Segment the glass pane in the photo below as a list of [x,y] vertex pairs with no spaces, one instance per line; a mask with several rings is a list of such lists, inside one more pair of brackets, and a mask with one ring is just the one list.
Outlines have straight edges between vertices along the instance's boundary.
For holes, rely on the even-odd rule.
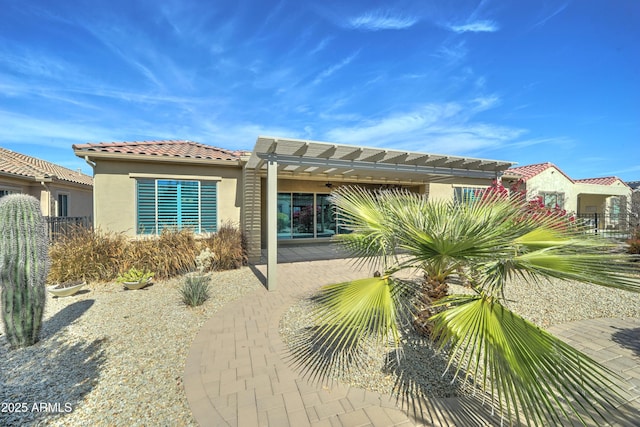
[[292,238],[314,238],[314,221],[315,217],[314,212],[314,199],[313,194],[292,194]]
[[176,228],[179,224],[178,211],[179,213],[178,198],[178,182],[174,180],[157,180],[157,211],[158,233],[165,228]]
[[217,231],[217,183],[214,181],[201,181],[201,194],[200,198],[201,208],[201,232],[213,232]]
[[291,209],[291,193],[278,193],[277,206],[277,235],[279,239],[292,239]]
[[179,192],[179,199],[178,201],[179,207],[178,211],[179,215],[179,228],[188,228],[197,233],[200,233],[199,220],[199,182],[195,181],[180,181],[178,186]]
[[328,199],[330,195],[324,194],[318,194],[316,201],[317,210],[316,227],[316,237],[330,237],[336,234],[336,221],[333,208]]

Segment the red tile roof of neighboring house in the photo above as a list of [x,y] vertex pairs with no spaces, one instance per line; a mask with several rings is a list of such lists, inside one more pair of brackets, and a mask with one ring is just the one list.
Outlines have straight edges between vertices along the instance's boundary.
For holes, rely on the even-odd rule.
[[557,170],[570,181],[572,182],[574,181],[555,165],[549,162],[545,162],[547,163],[542,163],[509,168],[505,172],[506,175],[512,173],[520,176],[526,181],[535,176],[548,169],[552,167]]
[[78,184],[93,185],[93,178],[80,172],[69,169],[47,161],[32,157],[0,147],[0,172],[26,178],[56,178],[60,180]]
[[611,185],[620,180],[620,179],[614,176],[610,177],[592,178],[574,180],[569,177],[561,170],[556,166],[549,162],[543,163],[510,168],[505,171],[505,175],[513,174],[521,176],[526,181],[551,167],[555,168],[557,170],[570,181],[576,183],[580,183],[602,185]]
[[126,154],[144,156],[172,157],[183,158],[205,159],[218,160],[239,160],[242,155],[249,154],[247,151],[239,150],[234,151],[211,146],[205,144],[184,140],[156,140],[152,141],[114,142],[107,142],[80,144],[73,145],[74,151],[101,153]]
[[578,179],[574,182],[592,184],[607,185],[611,185],[615,183],[617,181],[620,179],[614,176],[610,176],[612,177],[589,178],[583,179]]

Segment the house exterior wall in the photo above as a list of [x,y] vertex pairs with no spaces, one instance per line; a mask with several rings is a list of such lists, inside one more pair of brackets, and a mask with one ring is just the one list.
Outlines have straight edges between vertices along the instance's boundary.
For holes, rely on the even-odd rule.
[[75,187],[67,185],[63,185],[60,183],[56,183],[56,185],[50,185],[51,209],[51,216],[57,216],[58,208],[57,209],[58,199],[58,194],[66,194],[68,197],[68,217],[78,217],[93,216],[93,189],[79,189]]
[[578,208],[577,203],[577,194],[575,184],[556,168],[551,167],[526,181],[526,186],[527,198],[532,198],[538,196],[542,193],[562,193],[564,196],[564,204],[563,208],[568,212],[577,212]]
[[93,192],[92,188],[80,188],[72,184],[68,184],[59,181],[55,182],[42,182],[31,179],[23,179],[3,176],[0,180],[0,190],[4,189],[30,195],[34,197],[40,201],[40,205],[43,216],[57,216],[57,196],[60,192],[69,196],[68,216],[84,217],[93,216]]
[[[338,182],[331,180],[331,188],[326,187],[327,181],[323,180],[313,180],[291,179],[283,178],[278,180],[278,193],[303,193],[328,194],[343,186],[355,185],[361,187],[373,189],[378,188],[385,183],[370,183]],[[455,186],[470,187],[480,187],[487,188],[492,182],[486,179],[457,178],[455,184],[449,183],[445,184],[439,183],[434,183],[410,185],[403,185],[403,187],[420,194],[427,194],[435,199],[452,200]],[[267,238],[266,221],[267,210],[266,209],[266,178],[259,178],[261,182],[260,189],[261,196],[260,211],[261,226],[260,229],[260,248],[266,247]],[[305,241],[311,241],[314,239],[297,239],[293,240],[282,240],[286,243],[290,242],[301,243]],[[256,256],[259,258],[260,254],[256,252]]]
[[491,185],[491,181],[486,179],[462,178],[458,178],[452,183],[432,183],[426,184],[426,188],[425,192],[429,195],[429,200],[443,200],[445,201],[452,200],[454,196],[454,190],[456,187],[479,188],[486,188]]
[[136,175],[144,174],[147,178],[192,179],[205,179],[209,177],[219,177],[217,195],[219,224],[229,220],[239,226],[241,219],[242,194],[242,169],[237,166],[226,166],[180,163],[167,164],[158,162],[115,161],[107,159],[100,159],[94,168],[94,176],[95,226],[109,231],[120,232],[132,236],[136,236]]

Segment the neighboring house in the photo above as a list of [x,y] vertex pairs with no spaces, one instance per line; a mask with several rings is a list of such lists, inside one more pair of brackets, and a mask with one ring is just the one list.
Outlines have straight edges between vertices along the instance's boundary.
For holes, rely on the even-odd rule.
[[74,171],[52,163],[22,154],[0,147],[0,197],[14,193],[22,193],[32,195],[40,201],[42,215],[50,217],[91,217],[93,213],[93,178],[78,171]]
[[520,181],[524,185],[520,189],[526,191],[527,197],[531,198],[537,196],[541,197],[545,205],[550,208],[557,206],[567,211],[584,217],[591,216],[600,218],[600,229],[617,229],[627,225],[632,192],[631,188],[617,177],[611,177],[580,179],[572,179],[551,162],[510,168],[502,176],[503,185],[508,188]]
[[202,233],[216,231],[223,220],[239,223],[247,238],[249,255],[252,262],[261,258],[261,248],[268,248],[269,258],[278,243],[328,240],[340,231],[337,219],[328,201],[329,193],[342,185],[354,184],[371,188],[401,187],[437,198],[460,197],[479,188],[485,188],[513,163],[509,162],[391,150],[281,138],[259,137],[252,151],[231,151],[194,142],[181,140],[79,144],[72,146],[76,155],[85,159],[94,169],[95,191],[94,195],[95,225],[104,229],[132,235],[157,234],[166,226],[188,227]]

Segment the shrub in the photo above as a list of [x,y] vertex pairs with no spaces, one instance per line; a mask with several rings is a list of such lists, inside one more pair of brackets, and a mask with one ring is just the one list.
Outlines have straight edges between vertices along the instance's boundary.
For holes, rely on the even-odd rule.
[[213,252],[207,247],[205,247],[196,258],[195,263],[196,261],[196,266],[199,272],[202,273],[212,270],[214,266],[215,260],[215,256]]
[[134,282],[141,283],[146,282],[153,278],[155,274],[148,270],[141,270],[133,267],[124,273],[119,275],[116,279],[117,282],[122,283],[129,282],[133,283]]
[[90,281],[105,281],[114,279],[120,270],[120,265],[124,259],[128,243],[125,237],[121,234],[90,229],[85,227],[76,226],[71,229],[69,233],[63,236],[51,246],[49,252],[51,265],[48,277],[48,283],[60,283],[80,279]]
[[200,274],[193,275],[187,275],[182,286],[179,290],[184,304],[193,307],[201,305],[209,298],[209,283],[210,279],[208,276]]
[[195,266],[195,259],[198,253],[194,233],[187,229],[180,230],[169,228],[164,228],[159,236],[153,236],[129,242],[120,270],[121,274],[133,267],[154,271],[157,279],[164,279],[180,275],[193,270]]
[[244,240],[241,232],[231,224],[223,224],[218,233],[197,242],[194,233],[187,229],[180,230],[169,228],[164,229],[159,236],[151,236],[133,240],[120,233],[96,231],[82,227],[76,227],[54,244],[50,249],[51,267],[48,278],[49,283],[60,283],[72,280],[101,281],[109,281],[133,268],[155,272],[155,278],[164,279],[181,275],[194,270],[197,266],[196,259],[202,252],[207,250],[215,254],[213,258],[215,269],[220,270],[238,268],[247,262]]
[[215,265],[215,270],[226,270],[239,268],[247,263],[246,245],[244,237],[240,230],[230,222],[225,222],[216,233],[202,240],[203,249],[208,248],[214,253]]
[[640,254],[640,228],[637,229],[632,232],[632,238],[627,241],[627,252],[630,254]]

